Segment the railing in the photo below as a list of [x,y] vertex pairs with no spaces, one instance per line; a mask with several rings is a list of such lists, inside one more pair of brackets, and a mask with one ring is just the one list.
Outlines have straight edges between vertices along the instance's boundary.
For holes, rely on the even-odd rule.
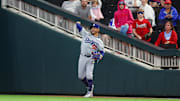
[[[152,53],[148,51],[135,46],[131,44],[118,39],[119,38],[112,37],[108,35],[100,33],[100,37],[103,41],[105,45],[106,48],[109,49],[115,53],[123,55],[132,60],[140,61],[141,62],[145,64],[149,65],[153,67],[153,69],[159,69],[162,67],[174,68],[173,67],[179,68],[180,66],[180,61],[179,56],[159,56]],[[2,2],[2,7],[6,8],[8,7],[13,8],[19,11],[20,12],[27,14],[37,19],[45,22],[55,27],[66,31],[73,35],[78,36],[80,35],[76,29],[76,25],[74,21],[63,16],[55,14],[52,13],[47,10],[34,6],[25,2],[21,0],[1,0]],[[83,26],[87,29],[89,28],[87,26]]]

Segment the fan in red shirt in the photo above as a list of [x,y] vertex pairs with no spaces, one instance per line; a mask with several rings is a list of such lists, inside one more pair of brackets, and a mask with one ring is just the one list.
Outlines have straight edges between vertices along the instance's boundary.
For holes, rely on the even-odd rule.
[[153,30],[151,25],[149,21],[149,20],[144,18],[144,10],[142,9],[138,9],[137,14],[137,18],[138,19],[134,20],[133,25],[133,33],[138,39],[148,41],[148,43],[151,39],[150,37],[151,35]]
[[161,44],[166,44],[164,45],[169,44],[175,44],[177,49],[178,47],[177,42],[178,38],[177,37],[177,33],[176,33],[173,25],[171,21],[167,21],[165,24],[164,31],[160,33],[156,42],[155,43],[156,46],[159,46]]

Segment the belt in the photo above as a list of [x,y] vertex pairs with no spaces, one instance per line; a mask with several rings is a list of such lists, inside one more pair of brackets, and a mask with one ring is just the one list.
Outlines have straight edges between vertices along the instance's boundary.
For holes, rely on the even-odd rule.
[[90,57],[92,56],[90,55],[86,55],[80,54],[82,55],[89,58]]
[[90,55],[84,55],[84,56],[89,58],[90,57],[92,56]]

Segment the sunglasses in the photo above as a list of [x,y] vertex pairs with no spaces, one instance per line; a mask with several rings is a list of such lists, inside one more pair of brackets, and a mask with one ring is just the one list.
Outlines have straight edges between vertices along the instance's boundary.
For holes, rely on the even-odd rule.
[[124,5],[124,2],[120,2],[119,5]]
[[136,14],[145,14],[143,12],[139,12]]

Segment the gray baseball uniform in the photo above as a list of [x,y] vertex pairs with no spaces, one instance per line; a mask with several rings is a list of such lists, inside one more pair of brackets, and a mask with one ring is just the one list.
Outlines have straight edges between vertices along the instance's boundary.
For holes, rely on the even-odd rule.
[[95,35],[93,35],[85,30],[80,24],[81,23],[76,23],[78,29],[82,37],[81,47],[81,51],[79,59],[78,70],[78,78],[85,84],[87,88],[87,92],[85,96],[83,97],[93,97],[93,90],[94,86],[93,81],[93,76],[94,64],[96,60],[102,59],[102,58],[104,55],[104,45],[101,39],[95,36],[99,35],[97,34],[98,30],[95,30],[100,28],[99,25],[95,24],[92,24],[90,27],[94,34]]
[[81,48],[81,52],[79,60],[78,71],[78,76],[81,80],[82,79],[86,77],[87,79],[91,79],[92,81],[93,77],[94,64],[93,62],[94,60],[92,58],[92,52],[99,51],[103,51],[104,53],[104,45],[101,39],[92,35],[83,28],[80,32],[80,33],[82,36]]

